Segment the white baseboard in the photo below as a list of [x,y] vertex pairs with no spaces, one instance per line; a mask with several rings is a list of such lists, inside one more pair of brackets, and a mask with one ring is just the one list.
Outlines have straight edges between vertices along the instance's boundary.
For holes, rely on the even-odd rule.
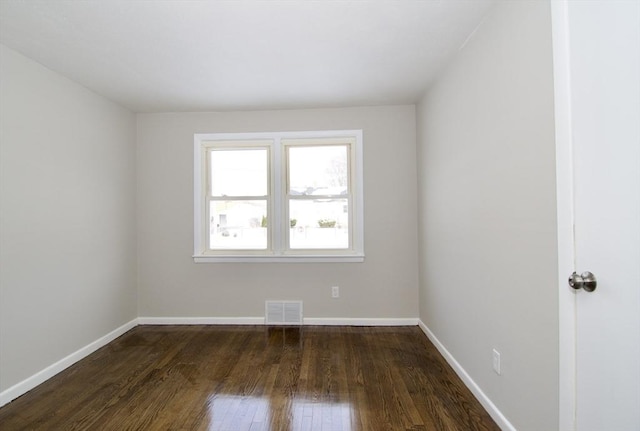
[[438,350],[460,378],[487,411],[492,418],[502,430],[509,431],[516,431],[516,429],[506,418],[495,405],[469,375],[431,331],[420,319],[418,325]]
[[331,326],[415,326],[419,323],[417,318],[304,318],[304,325]]
[[[140,317],[137,322],[141,325],[264,325],[265,321],[264,317]],[[304,325],[331,326],[414,326],[418,325],[418,318],[303,318]]]
[[138,317],[138,324],[143,325],[264,325],[265,320],[264,317]]
[[65,357],[28,378],[14,385],[0,393],[0,407],[8,403],[29,391],[70,366],[114,340],[139,324],[136,318],[100,338]]

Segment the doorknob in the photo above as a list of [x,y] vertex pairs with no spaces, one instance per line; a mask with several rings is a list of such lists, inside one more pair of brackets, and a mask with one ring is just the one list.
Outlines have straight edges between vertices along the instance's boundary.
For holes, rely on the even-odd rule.
[[596,289],[597,285],[597,281],[595,275],[590,272],[583,272],[580,276],[574,271],[572,275],[568,279],[569,286],[575,290],[583,289],[587,292],[592,292]]

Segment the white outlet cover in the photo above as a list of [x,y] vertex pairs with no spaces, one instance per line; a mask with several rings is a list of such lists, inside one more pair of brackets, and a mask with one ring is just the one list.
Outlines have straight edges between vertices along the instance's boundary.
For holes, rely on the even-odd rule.
[[501,375],[501,356],[499,352],[495,349],[493,349],[492,354],[492,365],[493,369],[496,374]]

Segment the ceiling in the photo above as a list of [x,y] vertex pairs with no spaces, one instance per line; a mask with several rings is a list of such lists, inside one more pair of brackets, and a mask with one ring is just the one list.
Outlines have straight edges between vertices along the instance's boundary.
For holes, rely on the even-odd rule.
[[136,112],[210,111],[353,106],[413,103],[419,99],[440,69],[461,47],[480,22],[493,0],[291,1],[137,0],[0,0],[0,42],[94,91]]

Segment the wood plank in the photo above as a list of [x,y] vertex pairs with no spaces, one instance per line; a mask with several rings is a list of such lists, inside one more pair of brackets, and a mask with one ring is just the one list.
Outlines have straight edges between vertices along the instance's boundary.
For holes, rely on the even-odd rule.
[[255,431],[310,430],[314,431],[399,430],[467,430],[490,431],[499,429],[418,327],[321,327],[271,328],[259,326],[139,326],[16,400],[0,409],[0,427],[3,431],[24,430],[212,430]]

